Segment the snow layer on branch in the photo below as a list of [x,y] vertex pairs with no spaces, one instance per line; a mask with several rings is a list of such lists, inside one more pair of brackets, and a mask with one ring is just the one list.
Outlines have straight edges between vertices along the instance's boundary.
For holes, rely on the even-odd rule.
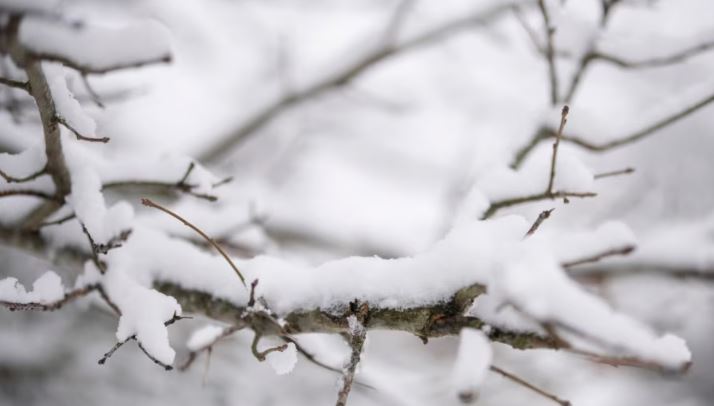
[[[507,167],[498,167],[484,174],[477,182],[475,186],[491,202],[530,195],[542,194],[546,190],[548,183],[552,150],[550,145],[541,145],[534,151],[524,163],[521,169],[517,171]],[[594,187],[594,180],[591,172],[575,155],[573,150],[561,143],[556,164],[556,174],[554,182],[554,191],[581,192],[592,192]]]
[[121,342],[136,334],[138,340],[147,352],[161,362],[168,365],[173,363],[175,356],[175,351],[170,347],[167,330],[164,324],[173,317],[181,314],[181,308],[175,299],[140,285],[120,268],[110,268],[104,278],[103,285],[109,297],[117,306],[121,312],[116,334],[117,340]]
[[224,328],[216,325],[207,325],[193,332],[188,340],[186,345],[189,350],[196,351],[203,349],[214,343],[217,338],[224,332]]
[[11,277],[0,280],[0,301],[19,303],[36,303],[47,304],[61,300],[64,296],[64,289],[60,278],[54,271],[48,271],[39,278],[33,284],[32,291],[28,292],[25,290],[24,286],[19,283],[17,279]]
[[[614,311],[598,298],[588,293],[568,278],[560,266],[552,240],[541,238],[522,239],[531,224],[519,216],[506,216],[493,220],[475,222],[457,227],[429,250],[415,256],[395,259],[383,259],[376,257],[353,257],[332,261],[316,267],[297,265],[274,257],[264,256],[236,262],[247,280],[260,279],[259,294],[265,298],[273,310],[280,314],[301,310],[320,308],[327,311],[343,309],[352,300],[369,303],[371,307],[406,308],[437,303],[449,299],[457,290],[476,283],[485,285],[495,300],[513,305],[535,319],[550,322],[565,329],[578,331],[605,352],[639,357],[675,369],[689,361],[689,353],[683,341],[673,336],[658,337],[644,325]],[[111,251],[107,257],[109,268],[121,268],[147,287],[155,280],[175,283],[186,288],[204,291],[239,305],[246,305],[247,292],[231,269],[217,256],[208,254],[187,242],[169,238],[158,232],[137,225],[125,248]],[[166,329],[157,323],[156,329]]]
[[665,368],[679,369],[692,358],[685,343],[681,338],[667,334],[661,337],[655,336],[646,325],[616,312],[600,299],[586,292],[575,282],[566,275],[552,256],[543,255],[543,250],[549,250],[548,246],[534,239],[534,243],[513,247],[512,255],[506,259],[500,272],[496,273],[494,282],[489,287],[489,293],[501,297],[504,303],[510,303],[528,315],[538,320],[548,321],[568,332],[595,342],[602,350],[622,356],[635,356],[662,364]]
[[62,21],[48,21],[44,19],[28,17],[23,20],[19,35],[21,43],[31,52],[56,59],[70,66],[89,72],[104,72],[109,70],[168,60],[170,56],[170,42],[167,30],[157,22],[151,21],[136,22],[122,27],[111,27],[84,23],[74,26]]
[[43,62],[42,66],[46,76],[50,90],[58,115],[68,123],[71,127],[82,135],[88,137],[93,137],[96,132],[96,124],[94,120],[88,116],[80,104],[75,98],[68,88],[66,79],[64,69],[61,65],[55,63]]
[[72,177],[72,192],[66,199],[77,217],[87,228],[92,237],[98,244],[105,243],[125,231],[130,229],[133,216],[133,209],[131,205],[122,201],[107,209],[98,176],[88,167],[75,168],[71,165],[70,170]]
[[453,386],[459,396],[463,398],[476,397],[485,378],[492,361],[493,353],[490,342],[488,339],[481,331],[469,328],[464,328],[460,334],[460,342],[454,367],[452,372]]

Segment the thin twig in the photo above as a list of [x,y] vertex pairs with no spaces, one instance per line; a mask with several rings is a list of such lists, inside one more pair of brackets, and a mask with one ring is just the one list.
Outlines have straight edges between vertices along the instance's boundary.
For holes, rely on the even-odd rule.
[[0,170],[0,176],[8,183],[22,183],[31,181],[43,175],[47,174],[47,167],[46,165],[37,171],[31,174],[24,177],[15,177],[8,175],[5,171]]
[[172,211],[146,198],[142,198],[141,201],[143,205],[161,210],[162,211],[178,220],[188,227],[195,231],[220,253],[238,276],[243,286],[247,288],[244,277],[234,263],[221,247],[218,243],[217,243],[200,229],[179,215]]
[[50,221],[45,222],[40,225],[40,228],[44,227],[49,226],[59,225],[76,218],[76,216],[73,212],[69,214],[60,218],[56,220]]
[[72,132],[78,140],[93,142],[106,143],[110,141],[110,138],[106,137],[92,137],[86,136],[82,134],[77,130],[63,117],[58,116],[54,119],[60,124],[61,124]]
[[544,221],[549,218],[551,214],[555,209],[553,208],[551,209],[542,211],[538,216],[536,220],[528,231],[525,235],[524,238],[528,237],[534,234],[538,229],[542,223]]
[[570,142],[594,152],[603,152],[638,141],[686,117],[700,109],[714,102],[714,93],[681,110],[642,129],[633,133],[603,144],[595,144],[581,138],[574,136],[562,136],[563,140]]
[[491,365],[490,370],[517,384],[522,386],[534,392],[563,406],[569,406],[572,404],[568,401],[560,398],[530,383],[514,374],[503,369],[495,365]]
[[84,73],[80,75],[82,79],[84,86],[90,97],[93,102],[99,107],[103,109],[105,108],[105,106],[98,94],[95,91],[89,82],[88,78],[86,73]]
[[59,202],[58,196],[46,192],[30,189],[12,189],[10,190],[4,190],[0,191],[0,198],[4,197],[19,196],[30,196],[44,199],[50,201]]
[[569,111],[568,105],[564,105],[561,111],[561,118],[560,125],[553,144],[552,149],[553,149],[551,161],[550,171],[548,185],[546,191],[547,194],[552,194],[556,172],[556,168],[557,154],[559,145],[563,130],[567,122],[567,118]]
[[564,268],[571,268],[580,265],[592,263],[597,262],[603,259],[614,256],[623,256],[628,255],[633,252],[637,248],[633,245],[626,245],[626,246],[609,249],[604,251],[587,257],[574,260],[563,263],[560,265]]
[[559,87],[557,69],[555,58],[555,48],[554,41],[555,27],[553,27],[544,0],[538,0],[538,4],[543,20],[544,25],[546,32],[546,41],[545,54],[548,65],[549,80],[550,86],[550,95],[551,105],[556,105],[559,99]]
[[697,56],[714,48],[714,41],[709,41],[683,50],[667,56],[659,57],[637,61],[632,61],[613,55],[597,51],[592,52],[591,58],[613,64],[624,69],[635,69],[659,67],[670,65],[683,62],[690,58]]
[[631,174],[635,172],[635,169],[631,167],[628,167],[623,169],[601,173],[596,174],[592,177],[596,180],[604,178],[617,176]]
[[591,192],[571,192],[557,191],[550,194],[543,192],[545,193],[524,196],[506,199],[494,202],[492,202],[481,218],[486,219],[491,217],[499,210],[505,208],[522,204],[545,200],[576,198],[583,198],[596,197],[598,194]]
[[25,81],[27,82],[18,81],[1,77],[0,78],[0,84],[16,89],[19,89],[24,91],[30,93],[30,86],[29,82]]
[[184,371],[188,369],[192,364],[200,353],[206,351],[210,352],[214,346],[220,341],[239,331],[245,327],[244,325],[235,325],[224,328],[222,332],[207,344],[195,350],[189,352],[187,360],[181,365],[176,368],[180,371]]
[[277,346],[268,348],[263,351],[258,350],[258,345],[260,340],[262,336],[258,331],[255,331],[251,346],[252,353],[258,361],[263,362],[266,360],[267,355],[273,352],[284,352],[288,347],[288,343]]

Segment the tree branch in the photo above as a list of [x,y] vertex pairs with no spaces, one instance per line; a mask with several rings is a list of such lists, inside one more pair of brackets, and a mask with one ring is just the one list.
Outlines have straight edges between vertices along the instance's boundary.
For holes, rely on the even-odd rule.
[[543,21],[546,34],[545,56],[547,61],[550,87],[550,97],[551,105],[556,105],[559,99],[559,87],[557,70],[555,58],[555,50],[554,41],[555,27],[553,27],[544,0],[538,0],[538,5]]
[[530,383],[514,374],[503,369],[495,365],[491,365],[489,369],[493,372],[498,374],[509,380],[534,392],[563,406],[571,406],[570,402],[562,399]]
[[278,117],[294,106],[315,98],[331,90],[342,87],[361,76],[379,64],[392,58],[457,34],[472,27],[485,25],[509,11],[512,6],[509,2],[494,7],[484,12],[475,13],[437,26],[399,44],[384,43],[378,48],[367,54],[350,65],[332,74],[327,75],[313,84],[301,90],[286,95],[265,107],[249,118],[238,128],[225,136],[217,143],[199,155],[199,162],[214,163],[219,160],[232,149],[245,141]]

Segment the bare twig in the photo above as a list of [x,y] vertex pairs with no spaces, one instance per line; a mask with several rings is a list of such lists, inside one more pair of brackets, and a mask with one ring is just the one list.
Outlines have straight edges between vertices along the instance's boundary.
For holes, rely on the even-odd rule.
[[550,86],[550,101],[553,106],[557,104],[559,99],[559,87],[557,69],[555,58],[555,52],[554,39],[555,29],[552,25],[548,11],[544,0],[538,0],[538,4],[543,20],[544,26],[546,33],[546,39],[545,54],[548,65],[549,80]]
[[555,209],[553,208],[551,209],[542,211],[538,216],[536,220],[528,231],[525,235],[524,238],[528,237],[534,234],[538,229],[542,223],[544,221],[549,218],[551,214]]
[[288,344],[284,344],[277,346],[268,348],[263,351],[258,350],[258,344],[262,335],[256,331],[254,337],[252,341],[251,348],[252,353],[258,361],[263,362],[266,360],[267,355],[273,352],[283,352],[288,348]]
[[221,247],[221,246],[201,230],[190,222],[174,212],[144,197],[141,201],[143,205],[161,210],[162,211],[178,220],[188,227],[195,231],[220,253],[226,261],[231,267],[240,279],[243,286],[247,288],[244,277],[234,263]]
[[[654,134],[659,131],[683,119],[714,102],[714,93],[686,107],[635,132],[619,137],[612,141],[601,144],[597,144],[577,136],[562,135],[562,141],[570,142],[592,152],[606,152],[616,148],[634,143]],[[518,151],[511,165],[512,168],[518,168],[524,162],[526,157],[531,153],[540,142],[556,135],[554,130],[546,128],[542,128],[528,143]]]
[[47,200],[53,202],[60,202],[57,196],[52,194],[41,191],[30,189],[12,189],[10,190],[4,190],[0,191],[0,198],[4,197],[19,196],[30,196],[39,198]]
[[8,183],[22,183],[31,181],[43,175],[47,174],[47,169],[46,165],[39,170],[29,175],[22,177],[15,177],[8,175],[5,171],[0,170],[0,176]]
[[619,170],[612,171],[595,174],[594,176],[593,176],[595,180],[611,177],[623,175],[631,174],[635,172],[635,169],[631,167],[629,167]]
[[238,331],[245,327],[242,324],[240,325],[235,325],[224,328],[222,332],[217,336],[209,343],[202,347],[195,350],[189,352],[187,360],[176,368],[180,371],[184,371],[188,369],[192,364],[200,353],[205,351],[210,352],[214,346],[220,341],[228,337]]
[[621,137],[609,142],[601,144],[595,144],[575,136],[562,136],[563,140],[570,142],[594,152],[603,152],[638,141],[686,117],[700,109],[714,102],[714,93],[683,109],[640,130],[628,135]]
[[543,193],[506,199],[500,201],[492,202],[481,218],[486,219],[491,217],[498,211],[505,208],[522,204],[545,200],[552,200],[561,198],[565,200],[569,198],[588,198],[597,196],[597,194],[592,192],[572,192],[556,191],[550,194]]
[[26,92],[30,93],[30,86],[29,82],[24,82],[0,77],[0,84],[13,88],[22,90]]
[[106,137],[92,137],[86,136],[82,134],[77,130],[64,118],[60,116],[56,116],[55,118],[58,123],[61,124],[72,132],[78,140],[93,142],[106,143],[110,141],[110,138]]
[[557,154],[559,145],[563,130],[567,122],[567,117],[569,112],[569,108],[566,104],[561,111],[561,122],[552,147],[553,150],[552,155],[549,178],[548,185],[546,191],[547,194],[552,194],[556,172]]
[[[188,178],[195,167],[195,163],[191,162],[184,174],[178,182],[170,182],[146,180],[122,180],[105,183],[101,188],[108,189],[130,187],[151,188],[164,189],[176,191],[212,202],[219,200],[216,196],[204,193],[198,193],[193,190],[199,186],[187,182]],[[232,181],[232,176],[211,185],[215,188]]]
[[578,259],[566,262],[561,264],[563,268],[571,268],[580,265],[592,263],[597,262],[603,259],[614,256],[623,256],[628,255],[634,251],[636,247],[633,245],[627,245],[622,247],[614,248],[583,258]]
[[42,227],[58,225],[62,224],[68,221],[76,218],[76,216],[73,212],[69,214],[60,218],[56,220],[48,221],[41,224],[40,227]]
[[503,369],[495,365],[491,365],[489,369],[493,372],[498,374],[509,380],[534,392],[563,406],[569,406],[572,404],[568,401],[560,398],[530,383],[514,374]]
[[105,106],[101,99],[89,82],[87,75],[88,74],[81,74],[82,81],[86,90],[90,97],[93,102],[99,107],[103,109]]
[[680,63],[685,61],[690,58],[697,56],[714,48],[714,41],[708,41],[680,51],[670,55],[637,61],[633,61],[599,51],[595,51],[589,56],[595,60],[599,60],[613,64],[621,68],[628,69],[634,69],[660,67]]
[[164,63],[170,63],[172,59],[171,55],[166,55],[149,60],[121,63],[112,66],[108,66],[99,68],[76,60],[73,60],[64,55],[48,53],[37,53],[31,52],[32,57],[39,60],[58,62],[65,66],[73,69],[79,72],[83,75],[96,74],[104,74],[119,70],[135,68]]

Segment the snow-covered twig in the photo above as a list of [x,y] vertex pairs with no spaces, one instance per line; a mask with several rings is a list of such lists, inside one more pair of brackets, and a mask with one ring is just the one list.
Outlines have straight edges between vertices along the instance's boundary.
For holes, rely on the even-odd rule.
[[[164,363],[160,361],[146,350],[140,341],[138,341],[135,333],[124,340],[118,342],[98,360],[98,364],[104,365],[109,358],[121,347],[128,342],[132,340],[136,340],[139,347],[147,356],[150,359],[156,364],[168,371],[173,369],[173,366]],[[174,315],[173,317],[165,322],[164,323],[165,326],[168,326],[180,320],[190,318],[182,316]]]
[[338,397],[336,402],[336,406],[345,406],[354,381],[356,370],[360,360],[366,338],[367,330],[364,326],[369,310],[367,304],[360,304],[355,301],[353,311],[354,313],[347,318],[348,328],[347,340],[351,351],[350,357],[343,370],[343,375],[340,381],[340,388],[338,392]]
[[64,296],[60,299],[49,303],[31,302],[25,303],[5,301],[0,301],[0,305],[5,307],[12,311],[20,310],[25,311],[53,311],[62,307],[66,304],[72,301],[85,296],[94,291],[100,289],[100,286],[96,284],[92,284],[73,290],[64,293]]

